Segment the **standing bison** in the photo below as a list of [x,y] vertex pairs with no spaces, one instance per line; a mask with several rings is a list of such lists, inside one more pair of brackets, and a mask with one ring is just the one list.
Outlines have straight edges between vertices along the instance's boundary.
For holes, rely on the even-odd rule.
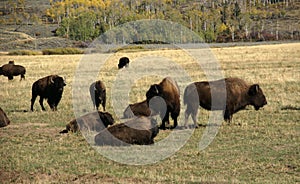
[[128,67],[129,66],[129,62],[130,62],[128,57],[121,57],[119,60],[118,69],[120,69],[124,67]]
[[[180,91],[176,81],[169,77],[167,77],[162,80],[159,84],[155,84],[150,87],[146,94],[148,106],[150,101],[154,96],[158,96],[164,99],[165,102],[167,107],[166,112],[167,113],[160,113],[162,120],[162,125],[160,126],[161,130],[166,128],[165,123],[169,123],[169,114],[171,114],[171,116],[174,121],[173,129],[174,128],[178,125],[177,119],[179,115],[180,111]],[[156,108],[154,105],[153,109],[154,109],[158,112],[160,111],[161,107],[157,107],[160,109],[155,109]]]
[[[186,126],[190,114],[192,114],[192,118],[195,126],[197,127],[197,114],[199,105],[207,110],[223,110],[223,116],[225,121],[231,122],[233,114],[243,109],[248,105],[252,105],[257,110],[267,104],[265,96],[262,90],[258,84],[248,85],[244,80],[237,78],[227,78],[219,80],[209,82],[207,81],[199,82],[195,82],[187,86],[184,93],[184,102],[187,106],[185,113],[185,126]],[[212,92],[214,95],[214,99],[212,99]]]
[[117,124],[109,127],[105,129],[95,136],[95,141],[96,145],[100,145],[101,146],[105,145],[118,146],[127,146],[131,144],[144,145],[149,145],[154,143],[154,139],[155,137],[158,133],[159,132],[156,121],[152,119],[145,117],[140,117],[128,121],[124,123]]
[[111,114],[107,112],[102,112],[98,111],[96,112],[90,113],[82,116],[69,122],[66,126],[66,129],[61,131],[60,133],[68,133],[69,131],[73,132],[77,132],[80,130],[96,131],[99,132],[104,129],[110,125],[113,125],[115,121],[114,120]]
[[42,110],[46,110],[45,109],[43,105],[43,100],[46,99],[50,107],[53,111],[57,110],[57,106],[61,99],[63,92],[64,86],[66,86],[65,82],[63,78],[57,75],[52,75],[45,77],[38,80],[33,83],[32,88],[31,108],[31,111],[33,111],[33,106],[37,96],[41,96],[39,101],[40,105],[42,108]]
[[99,80],[90,85],[90,90],[89,88],[91,98],[94,106],[98,111],[100,103],[102,106],[104,111],[105,111],[106,101],[106,88],[103,82]]
[[2,109],[1,107],[0,110],[0,127],[4,127],[10,124],[10,120],[8,118],[6,114]]
[[21,75],[20,80],[24,79],[25,81],[25,75],[26,71],[25,67],[24,67],[20,65],[16,65],[15,66],[14,61],[9,61],[9,63],[4,65],[1,67],[0,68],[0,75],[4,75],[4,76],[8,77],[8,80],[12,80],[14,76],[16,76]]

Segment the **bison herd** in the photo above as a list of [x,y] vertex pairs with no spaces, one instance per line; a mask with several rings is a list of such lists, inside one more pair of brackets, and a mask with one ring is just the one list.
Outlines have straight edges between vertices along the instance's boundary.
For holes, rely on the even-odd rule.
[[[132,144],[143,145],[154,144],[154,139],[160,129],[166,129],[169,124],[169,115],[173,120],[173,125],[169,128],[174,128],[178,127],[178,117],[180,113],[180,91],[177,82],[170,77],[166,77],[160,83],[151,85],[145,95],[145,100],[134,104],[131,104],[124,110],[123,117],[129,119],[125,122],[116,124],[112,115],[106,111],[106,88],[104,82],[99,80],[92,83],[89,88],[92,103],[97,111],[82,116],[69,122],[64,130],[59,133],[77,132],[81,130],[98,132],[94,138],[95,144],[100,146],[104,145],[123,146]],[[244,80],[237,78],[227,78],[216,81],[204,81],[191,83],[185,88],[183,96],[183,102],[186,106],[184,127],[187,127],[189,116],[191,116],[195,127],[198,127],[197,116],[199,106],[207,110],[219,110],[223,111],[223,119],[230,124],[233,114],[245,108],[246,106],[251,105],[257,110],[268,103],[263,92],[258,84],[247,84]],[[56,111],[66,85],[64,78],[57,75],[49,75],[34,82],[32,86],[31,111],[33,111],[34,102],[39,95],[39,103],[43,111],[44,109],[43,100],[46,99],[48,104],[53,111]],[[8,77],[10,81],[14,76],[21,75],[21,80],[25,78],[25,68],[11,61],[0,68],[0,74]],[[10,122],[4,111],[0,107],[0,127],[7,126]],[[118,68],[127,67],[130,60],[126,57],[122,57],[119,61]],[[157,122],[152,116],[159,115],[162,121],[159,127]],[[100,103],[104,111],[99,111]]]

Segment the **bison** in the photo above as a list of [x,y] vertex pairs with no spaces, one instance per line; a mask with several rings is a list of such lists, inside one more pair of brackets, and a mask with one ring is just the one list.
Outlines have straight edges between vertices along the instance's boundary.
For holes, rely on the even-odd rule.
[[103,82],[99,80],[95,82],[93,82],[90,86],[90,90],[89,88],[91,98],[94,106],[98,111],[100,103],[102,106],[104,111],[105,111],[106,101],[106,88]]
[[144,101],[132,104],[128,104],[130,105],[127,107],[123,113],[123,118],[133,118],[135,116],[150,116],[151,112],[150,108],[149,108],[146,100],[144,100]]
[[8,118],[6,114],[3,110],[4,109],[0,108],[0,127],[4,127],[10,124],[10,120]]
[[[254,84],[250,85],[243,80],[238,78],[227,78],[210,82],[206,81],[200,82],[195,82],[189,85],[185,88],[184,95],[184,103],[187,107],[185,113],[185,126],[187,126],[187,122],[190,114],[191,114],[195,126],[197,127],[197,114],[199,105],[203,108],[207,110],[223,110],[223,114],[224,120],[230,123],[232,119],[233,114],[243,109],[248,105],[252,105],[257,110],[267,104],[266,98],[262,90],[258,84]],[[212,94],[214,95],[214,99],[212,99]]]
[[96,112],[90,113],[80,117],[71,121],[66,125],[66,129],[61,131],[60,133],[68,133],[69,131],[73,132],[77,132],[80,130],[86,130],[99,132],[104,129],[110,125],[113,125],[115,121],[111,114],[107,112],[102,112],[98,111]]
[[[164,99],[165,102],[167,107],[166,108],[166,113],[160,113],[162,120],[162,124],[159,128],[164,129],[166,128],[165,123],[169,123],[169,113],[174,121],[174,124],[172,128],[175,128],[177,125],[177,119],[179,115],[180,111],[180,91],[176,81],[169,77],[166,77],[158,84],[151,85],[151,86],[147,92],[146,91],[146,95],[148,106],[150,101],[154,96],[158,96]],[[161,108],[160,106],[157,110],[155,106],[152,108],[159,112]]]
[[145,145],[149,145],[154,143],[154,139],[155,137],[158,133],[159,132],[156,121],[154,119],[145,117],[139,117],[130,120],[124,123],[122,123],[111,126],[106,129],[102,130],[100,133],[95,136],[95,144],[101,146],[105,145],[118,146],[129,146],[130,144]]
[[25,81],[25,75],[26,71],[25,67],[24,67],[20,65],[16,65],[15,66],[14,61],[9,61],[9,63],[4,65],[1,67],[0,68],[0,75],[4,75],[4,76],[8,77],[8,80],[12,80],[14,76],[16,76],[20,75],[21,76],[20,78],[20,82],[23,78]]
[[63,93],[64,87],[66,84],[63,78],[57,75],[49,75],[34,82],[32,86],[32,90],[31,107],[31,111],[33,111],[33,106],[37,96],[41,96],[39,101],[40,105],[41,106],[43,111],[45,111],[45,107],[43,105],[43,99],[47,99],[48,104],[53,111],[57,111],[57,106],[61,99]]
[[128,57],[121,57],[119,60],[118,69],[120,69],[124,67],[128,67],[129,66],[129,62],[130,62]]

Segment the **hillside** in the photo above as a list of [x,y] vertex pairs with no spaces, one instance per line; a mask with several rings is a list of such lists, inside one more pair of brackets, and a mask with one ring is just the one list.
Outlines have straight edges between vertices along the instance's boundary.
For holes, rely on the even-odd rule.
[[[14,10],[12,10],[13,4],[18,1],[2,0],[0,3],[0,51],[6,51],[20,49],[31,49],[40,50],[46,48],[65,47],[69,46],[78,47],[87,45],[85,40],[81,41],[76,41],[67,39],[68,35],[58,37],[52,32],[58,28],[58,22],[46,16],[46,10],[52,7],[48,0],[21,0]],[[251,19],[251,27],[249,27],[249,35],[246,40],[243,36],[245,34],[240,32],[235,32],[235,42],[239,42],[244,41],[248,42],[267,41],[275,41],[300,40],[300,2],[296,1],[288,1],[291,3],[287,6],[282,3],[274,4],[270,5],[267,13],[259,6],[252,10]],[[185,17],[195,10],[195,7],[206,6],[202,1],[182,1],[182,4],[154,4],[158,2],[154,1],[148,4],[150,8],[155,6],[155,13],[159,8],[166,7],[161,16],[162,19],[166,19],[166,17],[173,21],[177,20],[182,24],[187,27],[191,26],[192,30],[196,30],[197,26],[195,21],[191,23],[192,19]],[[228,30],[210,38],[212,33],[208,31],[202,34],[210,42],[232,42],[231,34]],[[113,14],[115,17],[115,24],[121,23],[123,14],[119,13]],[[183,20],[176,19],[175,15],[170,16],[172,12],[176,14],[177,8],[182,14]],[[134,20],[141,18],[145,15],[141,13],[134,16]],[[241,10],[246,12],[248,7],[241,4]],[[144,5],[153,1],[140,1],[144,3],[139,6]],[[221,7],[216,11],[222,11],[221,4],[215,4]],[[204,17],[200,17],[201,21],[207,15],[203,14]],[[164,13],[168,10],[170,14]],[[126,4],[127,1],[124,1],[124,7]],[[186,18],[187,23],[183,22]],[[160,18],[155,15],[154,18]],[[90,39],[87,43],[91,41]]]

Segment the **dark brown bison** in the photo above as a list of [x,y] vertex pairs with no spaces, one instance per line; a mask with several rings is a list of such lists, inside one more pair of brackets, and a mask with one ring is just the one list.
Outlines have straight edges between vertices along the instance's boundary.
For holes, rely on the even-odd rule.
[[[177,119],[179,115],[180,111],[180,91],[176,81],[169,77],[168,77],[166,78],[165,78],[158,84],[151,85],[149,89],[146,93],[147,100],[148,106],[150,101],[154,96],[158,96],[164,99],[167,107],[166,112],[167,113],[160,113],[162,120],[162,124],[159,128],[164,129],[166,128],[165,123],[169,123],[169,114],[171,114],[171,116],[174,121],[173,129],[174,128],[178,125]],[[160,106],[157,110],[155,106],[151,107],[157,111],[157,112],[161,111],[161,107]]]
[[[253,105],[255,108],[257,110],[267,104],[265,96],[263,92],[258,84],[248,85],[244,80],[237,78],[226,78],[220,80],[208,82],[208,81],[199,82],[195,82],[187,86],[184,93],[184,102],[187,106],[185,113],[185,126],[186,126],[190,114],[192,114],[192,118],[195,126],[197,127],[197,114],[199,105],[205,109],[210,110],[223,110],[223,114],[224,120],[230,122],[232,119],[233,114],[243,109],[248,105]],[[215,96],[212,100],[212,93]]]
[[9,61],[9,63],[4,65],[1,67],[0,68],[0,75],[4,75],[4,76],[8,77],[8,80],[12,80],[14,76],[16,76],[21,75],[20,80],[24,79],[25,81],[25,75],[26,71],[25,67],[24,67],[20,65],[16,65],[15,66],[14,61]]
[[10,120],[8,118],[6,114],[3,110],[4,109],[0,108],[0,127],[4,127],[10,124]]
[[119,60],[118,69],[120,69],[124,67],[128,67],[129,66],[129,62],[130,62],[128,57],[121,57]]
[[103,130],[98,134],[95,137],[95,141],[96,145],[100,145],[100,146],[104,145],[119,146],[127,146],[131,144],[144,145],[149,145],[154,143],[154,138],[158,133],[159,132],[156,121],[152,119],[145,117],[138,117],[140,118],[135,118],[124,123],[117,124],[109,127],[108,128]]
[[105,111],[106,101],[106,88],[103,82],[99,80],[90,85],[90,90],[89,88],[91,98],[94,106],[98,111],[100,103],[102,106],[104,111]]
[[45,109],[43,105],[43,100],[46,99],[50,107],[53,111],[57,110],[57,106],[61,99],[63,92],[64,86],[66,86],[66,84],[63,78],[57,75],[51,75],[40,79],[34,82],[32,86],[32,90],[31,107],[31,111],[33,111],[33,106],[37,96],[41,96],[39,101],[40,105],[42,108],[42,110],[46,110]]
[[135,116],[150,116],[151,112],[150,108],[149,108],[146,100],[144,100],[144,101],[132,104],[128,104],[130,105],[127,107],[123,113],[123,118],[133,118]]
[[69,131],[74,132],[78,132],[79,130],[83,130],[94,131],[99,132],[104,129],[110,125],[113,125],[115,121],[114,120],[111,114],[107,112],[102,112],[99,111],[91,113],[81,116],[80,118],[74,119],[71,121],[66,125],[66,129],[61,131],[60,133],[68,133]]

